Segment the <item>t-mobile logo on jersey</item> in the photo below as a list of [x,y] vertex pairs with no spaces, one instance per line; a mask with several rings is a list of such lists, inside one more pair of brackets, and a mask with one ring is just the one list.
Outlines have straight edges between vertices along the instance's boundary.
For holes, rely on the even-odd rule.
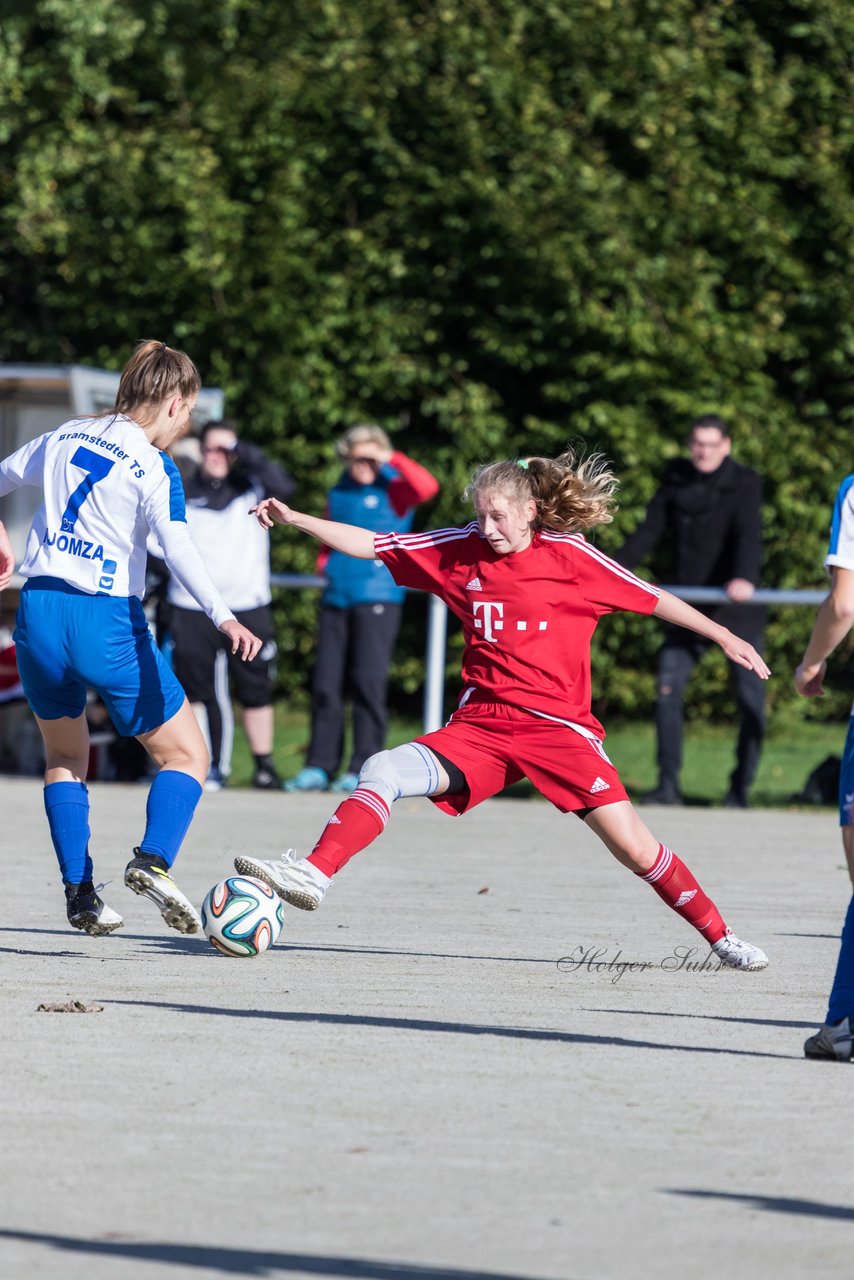
[[496,639],[496,632],[504,629],[503,615],[504,607],[503,603],[486,601],[473,601],[474,625],[476,629],[483,631],[485,640],[492,641]]
[[[503,602],[478,601],[472,601],[475,629],[482,631],[485,639],[489,641],[497,641],[497,633],[504,630],[505,625],[504,616],[504,606]],[[528,631],[528,621],[523,619],[516,622],[515,627],[517,631]],[[547,631],[547,621],[540,621],[535,625],[540,632]]]

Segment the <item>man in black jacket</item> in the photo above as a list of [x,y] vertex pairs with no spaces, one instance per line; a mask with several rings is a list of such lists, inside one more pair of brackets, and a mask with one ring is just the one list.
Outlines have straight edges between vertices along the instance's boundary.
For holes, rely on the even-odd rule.
[[273,762],[274,714],[273,706],[276,650],[271,605],[269,538],[249,516],[249,509],[268,496],[289,502],[297,486],[283,466],[268,458],[258,446],[239,438],[237,424],[231,420],[208,422],[201,432],[201,465],[184,478],[187,520],[191,536],[223,598],[239,619],[251,618],[264,644],[252,662],[237,662],[219,633],[180,582],[170,577],[167,589],[175,671],[201,721],[205,709],[212,765],[205,789],[218,790],[229,776],[233,733],[230,682],[243,712],[243,724],[254,761],[253,787],[279,790],[282,784]]
[[[723,587],[730,603],[703,607],[702,611],[746,639],[762,653],[765,613],[762,607],[747,604],[759,583],[762,554],[761,511],[762,477],[732,460],[730,428],[722,418],[709,414],[693,422],[689,438],[690,458],[672,460],[666,469],[662,484],[650,503],[643,521],[614,557],[631,569],[667,535],[672,555],[671,570],[656,574],[658,580],[681,585]],[[683,695],[688,679],[707,642],[683,629],[667,627],[658,660],[656,713],[658,786],[643,798],[648,803],[681,804],[679,777],[682,761]],[[731,663],[740,718],[736,763],[724,803],[730,807],[747,807],[749,787],[757,770],[765,724],[763,683],[751,672]]]

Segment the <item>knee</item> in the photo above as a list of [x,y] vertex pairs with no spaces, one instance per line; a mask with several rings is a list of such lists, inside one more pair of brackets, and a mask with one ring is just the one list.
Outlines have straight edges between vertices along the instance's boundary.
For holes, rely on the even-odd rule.
[[418,796],[434,794],[438,783],[437,766],[431,755],[422,747],[411,743],[375,753],[366,760],[360,772],[359,784],[383,796],[389,804],[403,796]]
[[624,850],[624,864],[637,875],[644,876],[651,870],[657,860],[659,847],[657,841],[653,847],[646,841],[640,840],[626,846]]
[[45,751],[45,774],[57,771],[61,771],[71,774],[76,780],[85,781],[88,772],[89,752],[72,753],[60,751]]
[[189,734],[178,743],[169,745],[165,748],[149,745],[147,748],[155,763],[162,769],[188,773],[203,784],[210,767],[210,754],[205,740],[199,731],[198,735]]
[[402,781],[392,759],[390,750],[382,750],[369,757],[361,767],[358,786],[381,796],[390,807],[402,795]]
[[203,784],[210,768],[210,753],[204,740],[194,745],[187,744],[162,762],[162,767],[166,769],[173,769],[190,774],[195,777]]
[[390,781],[396,772],[391,761],[391,753],[387,748],[374,754],[364,761],[359,773],[359,783],[366,783],[372,780]]

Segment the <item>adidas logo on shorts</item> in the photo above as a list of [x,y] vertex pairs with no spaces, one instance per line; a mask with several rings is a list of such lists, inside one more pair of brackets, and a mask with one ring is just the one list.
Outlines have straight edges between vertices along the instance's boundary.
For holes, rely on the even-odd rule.
[[610,789],[610,785],[601,778],[598,775],[594,782],[589,789],[591,794],[596,794],[606,790]]
[[465,589],[468,591],[482,591],[483,589],[479,577],[474,577],[467,585]]

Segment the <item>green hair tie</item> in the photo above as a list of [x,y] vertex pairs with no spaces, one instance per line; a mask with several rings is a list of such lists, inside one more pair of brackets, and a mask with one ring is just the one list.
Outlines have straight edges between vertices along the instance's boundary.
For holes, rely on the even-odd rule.
[[517,459],[515,464],[525,471],[529,470],[529,462],[525,459]]

